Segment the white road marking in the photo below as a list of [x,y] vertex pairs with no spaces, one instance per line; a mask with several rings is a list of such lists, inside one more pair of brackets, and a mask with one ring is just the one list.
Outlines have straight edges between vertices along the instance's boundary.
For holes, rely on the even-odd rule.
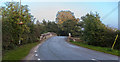
[[90,59],[97,62],[102,62],[98,60],[93,58],[94,59]]
[[92,58],[94,59],[90,59],[93,60],[95,61],[97,59]]
[[35,53],[37,52],[36,50]]
[[36,58],[38,55],[39,54],[35,54]]
[[37,59],[40,60],[40,58]]

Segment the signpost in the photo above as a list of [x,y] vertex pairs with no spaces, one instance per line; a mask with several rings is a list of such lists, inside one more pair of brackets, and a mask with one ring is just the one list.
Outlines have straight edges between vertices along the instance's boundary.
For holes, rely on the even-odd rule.
[[113,44],[111,50],[113,50],[115,44],[118,37],[118,33]]
[[71,33],[69,33],[69,39],[71,37]]

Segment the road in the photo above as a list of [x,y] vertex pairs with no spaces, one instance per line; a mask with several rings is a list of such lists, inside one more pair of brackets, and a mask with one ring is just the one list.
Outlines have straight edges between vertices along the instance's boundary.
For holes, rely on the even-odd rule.
[[66,42],[66,37],[64,36],[56,36],[52,37],[47,40],[42,44],[38,47],[37,52],[38,53],[34,53],[38,55],[38,60],[118,60],[118,57],[113,55],[108,54],[101,52],[96,51],[85,48],[70,44]]

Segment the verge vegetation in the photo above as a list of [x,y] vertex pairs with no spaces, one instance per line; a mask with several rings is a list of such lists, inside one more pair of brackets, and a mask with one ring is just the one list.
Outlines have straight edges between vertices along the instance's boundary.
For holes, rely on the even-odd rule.
[[90,49],[102,52],[114,55],[119,56],[120,56],[120,50],[115,50],[117,49],[111,50],[111,48],[105,47],[95,46],[86,44],[81,42],[71,41],[69,42],[75,45],[76,45]]
[[13,50],[6,50],[4,56],[3,54],[3,59],[2,57],[3,61],[6,60],[21,60],[25,57],[27,56],[31,49],[37,45],[38,44],[40,43],[38,42],[34,42],[36,43],[31,43],[24,45],[21,46],[16,48]]

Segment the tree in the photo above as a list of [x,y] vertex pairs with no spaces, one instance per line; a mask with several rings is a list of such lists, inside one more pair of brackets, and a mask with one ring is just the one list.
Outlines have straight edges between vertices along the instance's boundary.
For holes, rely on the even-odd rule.
[[68,35],[68,33],[71,33],[73,37],[74,36],[79,36],[80,34],[81,29],[78,25],[77,21],[68,20],[64,22],[60,25],[61,31],[61,35],[69,36]]
[[[10,47],[10,49],[14,47],[15,46],[19,45],[19,40],[25,41],[21,43],[23,44],[25,42],[26,44],[26,39],[29,37],[26,35],[24,35],[30,32],[30,28],[28,26],[30,22],[31,24],[31,14],[29,12],[28,7],[26,4],[25,6],[21,5],[21,12],[20,10],[19,3],[17,2],[7,2],[5,7],[2,8],[2,25],[3,23],[2,27],[3,35],[2,34],[3,38],[3,49],[7,49],[5,48],[9,49]],[[24,24],[20,26],[18,23],[20,23],[22,21]]]
[[46,28],[47,28],[48,32],[54,32],[58,34],[59,29],[57,24],[53,21],[51,22],[52,21],[48,21]]
[[40,25],[40,23],[38,19],[36,22],[37,25]]
[[57,24],[53,21],[50,21],[46,22],[44,18],[43,21],[41,25],[42,26],[44,30],[42,31],[47,32],[54,32],[58,34],[59,34],[58,31],[59,33],[59,28]]
[[94,14],[90,13],[91,14],[87,14],[87,15],[80,18],[83,20],[84,26],[83,25],[84,29],[84,33],[83,31],[84,37],[83,35],[84,40],[88,42],[90,45],[93,41],[94,42],[96,43],[93,43],[97,45],[97,42],[94,41],[99,41],[98,37],[103,30],[103,25],[100,20],[100,16],[99,18],[98,14]]
[[58,24],[62,24],[63,22],[68,20],[79,21],[78,17],[77,20],[74,15],[75,14],[70,11],[58,11],[57,15],[56,16],[56,20]]
[[111,28],[105,26],[100,20],[99,14],[96,13],[96,14],[89,13],[91,14],[87,14],[86,16],[81,17],[81,18],[83,21],[83,26],[84,30],[83,33],[83,37],[82,37],[84,41],[86,41],[88,44],[98,46],[107,47],[111,47],[111,46],[113,43],[114,39],[116,35],[115,31]]

